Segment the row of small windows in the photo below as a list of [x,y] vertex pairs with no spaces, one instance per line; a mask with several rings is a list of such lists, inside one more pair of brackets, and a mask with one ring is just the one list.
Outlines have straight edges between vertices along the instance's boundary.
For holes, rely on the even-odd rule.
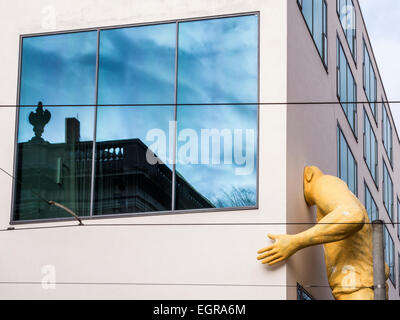
[[377,112],[376,108],[377,96],[377,81],[374,69],[372,63],[365,41],[363,43],[363,87],[371,108],[371,109],[376,121],[377,119]]

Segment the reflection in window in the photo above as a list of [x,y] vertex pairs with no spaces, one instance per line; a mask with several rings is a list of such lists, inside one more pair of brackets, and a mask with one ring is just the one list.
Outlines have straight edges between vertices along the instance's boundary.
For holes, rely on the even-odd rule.
[[368,187],[366,183],[365,183],[364,187],[365,205],[366,211],[367,211],[370,222],[372,222],[379,219],[379,215],[378,208],[375,201],[372,196]]
[[363,86],[372,111],[376,120],[377,118],[377,109],[376,105],[377,99],[377,81],[376,77],[371,58],[370,57],[365,41],[363,43]]
[[384,234],[384,255],[386,264],[390,267],[389,268],[390,272],[389,277],[393,284],[394,286],[396,281],[395,278],[396,278],[395,271],[395,251],[394,242],[386,226],[385,225]]
[[349,46],[351,52],[355,61],[357,56],[356,25],[356,11],[354,7],[353,0],[337,0],[337,14],[339,18]]
[[[146,137],[149,131],[156,129],[164,133],[166,142],[170,140],[169,131],[169,123],[174,120],[174,107],[175,91],[174,87],[175,73],[176,23],[168,24],[105,30],[100,31],[100,51],[98,104],[104,105],[132,104],[136,106],[99,106],[97,116],[97,129],[94,214],[97,215],[171,210],[172,178],[171,166],[167,166],[166,154],[159,155],[160,164],[152,165],[146,161],[147,150],[150,144]],[[140,106],[140,104],[171,104],[171,106]]]
[[349,147],[342,131],[338,126],[338,134],[337,138],[338,150],[338,177],[342,180],[346,182],[350,190],[357,196],[357,163]]
[[364,158],[366,162],[368,168],[376,184],[378,184],[378,169],[377,171],[378,163],[378,151],[377,140],[375,134],[373,130],[367,114],[364,109]]
[[325,0],[297,0],[297,2],[305,20],[308,28],[312,36],[321,58],[326,68],[328,64],[328,58],[327,49],[328,45],[327,34],[327,5]]
[[70,216],[67,213],[55,207],[51,207],[39,198],[56,201],[68,207],[80,215],[88,215],[90,207],[91,170],[94,123],[93,124],[94,107],[43,107],[39,101],[46,105],[93,105],[95,101],[95,86],[97,39],[96,31],[24,38],[22,46],[22,60],[20,105],[38,105],[38,108],[24,107],[19,108],[19,118],[16,177],[21,183],[15,184],[14,220],[27,220]]
[[393,183],[391,178],[387,167],[385,161],[383,161],[383,199],[384,205],[389,216],[392,221],[393,221]]
[[341,104],[343,110],[353,132],[356,136],[358,135],[357,130],[357,89],[355,81],[351,70],[346,57],[342,46],[339,39],[337,39],[337,95]]
[[[193,209],[209,207],[248,207],[256,205],[257,117],[258,105],[183,106],[178,105],[177,113],[178,135],[176,202],[176,209]],[[258,81],[257,16],[247,16],[243,17],[208,20],[180,23],[179,28],[178,83],[178,104],[251,103],[258,103]],[[187,202],[188,186],[181,183],[182,177],[208,201],[200,205]]]
[[[27,220],[70,216],[65,212],[48,206],[47,200],[57,201],[82,216],[148,212],[161,212],[174,210],[237,207],[252,207],[256,206],[257,180],[258,73],[258,16],[244,16],[144,26],[103,29],[95,31],[23,38],[20,104],[39,106],[34,108],[20,107],[19,112],[17,176],[23,183],[15,185],[14,220]],[[214,103],[228,103],[233,105],[211,105]],[[54,105],[69,105],[60,108]]]

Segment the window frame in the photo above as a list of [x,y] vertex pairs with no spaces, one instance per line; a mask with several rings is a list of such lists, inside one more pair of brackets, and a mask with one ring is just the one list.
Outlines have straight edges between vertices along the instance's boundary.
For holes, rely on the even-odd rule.
[[[374,118],[376,124],[378,127],[378,114],[379,112],[377,104],[378,104],[377,83],[377,79],[376,74],[367,45],[365,40],[363,37],[363,53],[362,58],[363,56],[362,68],[363,86],[364,92],[368,102],[369,106]],[[369,96],[367,93],[366,84],[366,54],[368,54],[369,64],[368,68],[369,67],[374,73],[374,85],[375,97],[375,101],[370,101]],[[372,107],[371,103],[372,103],[374,103],[375,107],[375,113]]]
[[[364,120],[363,141],[363,158],[372,179],[378,191],[379,191],[379,167],[378,160],[379,162],[378,149],[378,141],[367,112],[364,105],[363,109],[364,111]],[[366,135],[366,121],[368,121],[370,126],[371,132],[373,134],[375,141],[375,174],[376,176],[374,177],[368,164],[366,154],[366,142],[367,144]]]
[[[336,95],[342,110],[344,114],[348,124],[349,125],[355,139],[358,143],[358,104],[357,97],[358,89],[356,81],[352,70],[348,62],[348,60],[341,43],[339,35],[337,33],[337,37],[336,68]],[[353,80],[354,87],[353,87],[355,99],[354,104],[354,112],[353,116],[354,122],[354,129],[350,122],[346,113],[344,105],[345,103],[346,107],[350,104],[347,100],[344,104],[341,100],[342,99],[339,93],[341,86],[341,75],[340,64],[341,66],[340,56],[341,50],[342,50],[344,55],[346,59],[346,96],[348,93],[348,82],[349,76],[348,71],[350,71],[350,75],[352,76]]]
[[[382,143],[388,159],[392,170],[393,170],[393,128],[390,117],[389,118],[389,113],[386,107],[386,102],[385,104],[383,97],[382,100]],[[386,134],[385,132],[385,128],[390,129],[388,133],[390,137],[389,143],[390,145],[390,150],[387,150],[385,143],[385,138]],[[386,126],[389,125],[389,128]],[[385,125],[386,122],[387,125]]]
[[[399,196],[396,197],[397,201],[397,234],[399,241],[400,239],[400,200]],[[400,273],[399,275],[399,281],[400,279]],[[400,265],[400,260],[399,263]]]
[[345,36],[347,45],[351,54],[354,63],[356,67],[358,62],[357,59],[357,18],[356,11],[353,0],[346,0],[347,5],[348,5],[348,1],[351,1],[351,4],[353,8],[354,16],[355,29],[354,34],[352,39],[353,43],[353,50],[351,50],[350,44],[349,44],[347,32],[349,32],[344,29],[341,19],[341,14],[339,11],[340,0],[336,0],[336,10],[337,16],[339,20],[339,23]]
[[[260,121],[260,96],[261,92],[260,67],[261,48],[260,43],[261,38],[260,35],[261,28],[260,11],[251,11],[228,14],[204,16],[178,19],[143,22],[109,26],[103,26],[36,33],[19,34],[19,49],[17,83],[16,109],[14,142],[13,163],[13,176],[15,177],[17,172],[19,119],[20,108],[21,82],[23,42],[25,38],[76,33],[93,31],[97,31],[96,76],[96,98],[94,122],[96,132],[97,113],[98,105],[97,101],[98,93],[99,57],[100,31],[107,30],[129,28],[134,27],[170,24],[175,23],[178,34],[179,23],[207,20],[230,18],[249,16],[257,16],[257,84],[257,127],[256,141],[257,155],[256,163],[254,169],[257,170],[256,179],[256,202],[254,206],[243,207],[221,208],[192,209],[178,210],[174,207],[168,211],[159,211],[132,213],[97,215],[93,215],[93,198],[91,199],[90,210],[90,216],[78,216],[82,220],[91,220],[115,218],[141,217],[190,214],[206,212],[212,212],[247,211],[258,210],[260,201],[259,192],[259,173]],[[50,218],[31,220],[14,220],[14,212],[17,182],[14,178],[12,184],[11,206],[9,224],[14,225],[35,224],[56,222],[59,221],[75,221],[75,217],[68,217]],[[91,193],[94,192],[95,185],[92,181],[91,187]],[[96,151],[93,149],[93,164],[95,160]],[[177,64],[175,67],[175,79],[177,72]],[[178,53],[178,47],[176,47],[176,57]],[[92,179],[94,179],[94,172],[92,171]],[[175,109],[177,105],[175,96]],[[96,144],[95,136],[93,143]],[[175,200],[173,197],[172,201],[174,204]],[[175,196],[173,190],[172,196]],[[174,86],[177,87],[177,82]]]
[[[358,185],[358,165],[357,160],[354,156],[353,152],[350,147],[347,139],[338,121],[337,126],[337,162],[338,160],[337,167],[337,175],[341,180],[340,175],[341,170],[340,163],[340,134],[342,134],[347,146],[348,151],[350,152],[354,160],[355,166],[356,171],[354,175],[355,177],[355,196],[358,197],[359,188]],[[346,160],[348,164],[348,157]],[[348,182],[345,183],[348,185]]]
[[[394,212],[394,188],[393,181],[388,168],[384,159],[383,157],[382,160],[383,163],[382,168],[382,200],[387,214],[393,226],[394,226],[394,216],[393,218]],[[390,214],[386,205],[385,198],[385,191],[386,193],[385,184],[385,167],[386,169],[388,178],[390,179],[391,185],[392,186],[391,199],[392,203],[391,204],[391,209],[392,215]]]
[[[387,250],[386,243],[386,234],[388,235],[389,245],[392,248],[390,248],[393,254],[393,273],[391,272],[390,271],[389,278],[395,288],[397,288],[396,283],[396,268],[395,249],[395,243],[386,225],[385,224],[384,233],[384,242],[383,240],[384,246],[384,258],[386,255],[386,248]],[[390,265],[388,262],[389,272],[390,270]],[[390,259],[390,252],[389,254],[389,261]],[[387,263],[385,258],[385,263]],[[393,275],[393,278],[390,276]]]

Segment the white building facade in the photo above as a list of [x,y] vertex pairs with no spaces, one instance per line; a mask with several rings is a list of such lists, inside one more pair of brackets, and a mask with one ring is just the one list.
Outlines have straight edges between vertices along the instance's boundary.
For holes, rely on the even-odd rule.
[[[0,298],[17,299],[298,299],[300,291],[317,299],[332,299],[327,281],[322,246],[306,249],[276,267],[263,266],[256,260],[257,250],[268,245],[267,234],[296,233],[308,228],[304,223],[315,222],[315,211],[306,206],[303,195],[303,168],[308,165],[317,165],[326,173],[341,177],[365,205],[372,219],[378,218],[386,221],[386,257],[391,270],[390,299],[398,299],[400,242],[398,225],[400,188],[397,166],[400,155],[400,143],[383,87],[358,2],[312,0],[190,1],[176,0],[126,1],[39,1],[7,1],[0,4],[3,49],[0,53],[0,115],[3,156],[0,160],[0,178],[2,207],[0,216],[1,258]],[[56,201],[82,217],[83,226],[62,209],[47,205],[47,201]],[[332,104],[301,103],[325,101]]]

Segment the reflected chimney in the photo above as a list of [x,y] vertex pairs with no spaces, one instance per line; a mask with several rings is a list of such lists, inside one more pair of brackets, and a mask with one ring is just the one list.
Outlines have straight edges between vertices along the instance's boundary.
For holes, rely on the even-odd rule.
[[74,144],[79,142],[80,140],[80,122],[78,119],[74,118],[66,118],[65,121],[65,126],[66,130],[65,135],[67,145],[68,144]]

